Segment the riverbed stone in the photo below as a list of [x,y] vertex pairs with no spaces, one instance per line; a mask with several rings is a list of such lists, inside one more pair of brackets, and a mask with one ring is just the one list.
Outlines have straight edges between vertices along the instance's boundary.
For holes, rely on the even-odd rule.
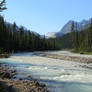
[[11,78],[13,78],[16,73],[16,71],[14,70],[10,70],[9,67],[4,67],[3,65],[3,68],[0,64],[0,92],[48,92],[46,88],[45,90],[45,86],[44,88],[45,84],[40,83],[37,81],[26,81],[19,79],[21,80],[11,80]]

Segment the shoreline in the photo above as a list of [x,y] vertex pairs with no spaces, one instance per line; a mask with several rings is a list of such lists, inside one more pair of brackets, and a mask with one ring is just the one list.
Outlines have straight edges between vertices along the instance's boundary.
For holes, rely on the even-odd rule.
[[0,54],[0,58],[8,58],[13,54],[9,53],[4,53],[6,54]]
[[15,77],[14,76],[18,73],[17,72],[16,70],[11,70],[9,65],[8,67],[8,65],[3,63],[4,64],[0,63],[0,92],[49,92],[47,89],[46,85],[44,83],[40,83],[37,81],[32,80],[34,81],[31,80],[29,81],[26,80],[26,81],[22,79],[13,79],[15,80],[11,79]]
[[[16,89],[16,84],[18,89],[23,88],[24,88],[24,84],[27,89],[28,89],[32,87],[38,87],[38,90],[39,88],[41,86],[35,86],[34,84],[40,85],[40,83],[41,82],[46,84],[45,86],[46,90],[47,90],[46,85],[47,85],[48,89],[52,92],[53,88],[51,87],[55,86],[56,88],[54,90],[58,89],[59,84],[56,84],[52,83],[54,84],[49,83],[49,80],[48,82],[40,81],[39,82],[39,74],[41,74],[40,77],[42,79],[44,77],[46,81],[47,80],[51,78],[51,80],[61,82],[61,81],[72,82],[91,83],[92,81],[92,80],[90,80],[91,75],[90,75],[92,71],[91,68],[92,70],[92,65],[91,63],[87,64],[87,63],[74,62],[66,60],[62,60],[50,58],[45,57],[45,56],[39,56],[40,54],[37,56],[34,52],[30,52],[31,53],[18,53],[12,54],[14,55],[7,59],[1,59],[1,62],[10,63],[15,63],[13,64],[9,64],[10,67],[9,68],[13,70],[13,69],[17,70],[17,74],[15,80],[8,82],[9,83],[14,85],[13,88],[15,87]],[[61,53],[62,52],[57,52],[53,51],[53,52],[42,52],[42,54],[43,55],[43,53],[45,53],[49,55],[50,56],[49,54],[53,55],[53,53],[56,57],[56,53],[58,55],[64,55],[69,56],[70,54],[71,53],[66,53],[65,51]],[[22,63],[23,67],[21,66],[17,66],[22,69],[18,69],[14,68],[17,64],[20,65],[21,65]],[[54,75],[53,79],[49,76],[47,75],[50,74],[52,76],[55,72],[55,77]],[[32,82],[32,83],[34,86],[28,86],[32,84],[28,83],[28,82]],[[28,69],[26,70],[31,72],[25,73],[25,69]],[[32,75],[34,80],[29,81],[32,77]],[[28,78],[29,75],[29,78],[27,82],[26,83],[26,79]],[[35,75],[36,71],[38,73],[37,76]],[[20,77],[20,73],[21,74],[23,73],[22,77]],[[41,91],[44,92],[48,92],[48,91]],[[40,92],[38,91],[33,91],[36,92]],[[9,80],[6,80],[3,82],[7,81]],[[23,91],[19,91],[19,92],[23,92]],[[14,67],[11,66],[15,65],[14,66]],[[46,71],[46,73],[43,72]],[[60,75],[57,74],[61,73],[60,74]],[[45,78],[46,76],[48,78]],[[20,89],[22,90],[23,90],[25,89]],[[25,91],[25,92],[29,92],[27,91]],[[36,69],[35,71],[33,70]],[[82,78],[83,80],[80,79]],[[20,88],[18,88],[19,87],[20,85]],[[73,56],[75,56],[74,54]],[[45,77],[43,76],[45,75]],[[36,80],[37,78],[38,80]],[[23,79],[20,79],[21,78]],[[62,85],[61,86],[62,88]]]
[[[44,57],[56,59],[61,60],[65,60],[77,62],[84,63],[92,63],[92,55],[83,55],[74,53],[67,51],[66,52],[70,53],[70,55],[66,54],[67,55],[60,53],[62,54],[58,54],[53,51],[52,53],[46,52],[34,52],[36,55]],[[54,53],[53,54],[53,52],[54,52]],[[73,54],[74,54],[74,55],[73,56]]]

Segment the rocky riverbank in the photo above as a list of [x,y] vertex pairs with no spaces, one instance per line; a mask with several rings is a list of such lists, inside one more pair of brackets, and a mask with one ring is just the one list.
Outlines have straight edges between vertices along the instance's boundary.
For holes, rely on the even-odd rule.
[[4,53],[6,54],[0,54],[0,58],[7,58],[11,56],[13,54],[9,53]]
[[11,79],[16,75],[16,71],[14,70],[10,70],[8,66],[4,64],[0,64],[0,92],[48,92],[46,85],[44,83],[40,83],[37,81],[25,81],[20,79],[16,80]]
[[73,61],[77,62],[86,63],[92,63],[92,58],[82,57],[70,56],[61,55],[57,55],[53,54],[55,55],[46,55],[46,57],[51,58],[63,60]]
[[[65,60],[78,62],[85,63],[92,63],[92,55],[85,55],[77,54],[66,51],[59,51],[61,52],[57,51],[56,52],[52,51],[54,52],[35,52],[35,54],[43,57],[53,58],[54,59]],[[64,52],[65,52],[65,53],[64,54]]]

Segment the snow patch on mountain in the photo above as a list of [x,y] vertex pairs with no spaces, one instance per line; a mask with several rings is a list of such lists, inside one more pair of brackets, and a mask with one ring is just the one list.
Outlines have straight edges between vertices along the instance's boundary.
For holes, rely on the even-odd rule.
[[45,34],[45,37],[48,38],[56,38],[56,32],[51,32],[53,33],[49,33]]
[[78,22],[71,20],[63,26],[63,27],[59,32],[55,32],[47,33],[45,36],[48,38],[54,38],[62,36],[63,34],[67,34],[67,33],[71,32],[72,24],[74,21],[74,29],[76,29],[76,22],[77,24],[77,30],[82,31],[80,30],[85,30],[90,27],[91,19],[87,20],[83,20],[80,22]]

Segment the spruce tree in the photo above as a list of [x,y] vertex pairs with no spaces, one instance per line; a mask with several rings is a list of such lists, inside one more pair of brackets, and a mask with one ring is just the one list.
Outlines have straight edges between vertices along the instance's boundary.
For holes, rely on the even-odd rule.
[[4,0],[0,2],[0,12],[2,12],[2,11],[7,9],[5,5],[6,5],[6,0]]
[[75,45],[75,35],[74,26],[74,22],[72,22],[71,30],[72,42],[72,46],[74,49]]

